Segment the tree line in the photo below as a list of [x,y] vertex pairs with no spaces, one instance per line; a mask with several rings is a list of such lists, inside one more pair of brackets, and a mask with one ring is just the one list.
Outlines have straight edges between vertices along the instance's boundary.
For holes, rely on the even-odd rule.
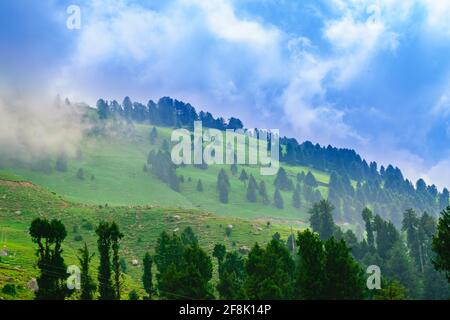
[[[397,230],[391,222],[383,219],[366,208],[362,214],[366,224],[366,237],[359,242],[351,230],[343,231],[334,222],[332,214],[333,206],[325,199],[313,205],[309,212],[311,228],[290,235],[285,242],[277,232],[265,246],[255,243],[246,256],[237,251],[230,251],[222,244],[216,244],[211,255],[201,247],[193,229],[188,227],[179,234],[162,232],[156,242],[154,254],[147,252],[142,258],[142,287],[146,294],[143,299],[248,299],[252,300],[271,299],[404,299],[408,298],[447,299],[449,295],[450,269],[450,207],[443,210],[438,223],[425,213],[420,217],[411,209],[404,213],[402,230]],[[120,300],[124,289],[120,261],[120,246],[123,236],[117,224],[103,221],[95,228],[99,260],[97,282],[91,275],[91,265],[94,254],[90,252],[86,243],[79,250],[81,290],[77,298],[85,300]],[[38,218],[32,222],[29,230],[32,240],[37,246],[37,265],[40,271],[37,281],[39,289],[35,293],[36,299],[65,299],[75,293],[66,286],[67,276],[62,247],[66,234],[65,227],[61,221]],[[382,288],[378,290],[367,290],[365,268],[369,265],[378,265],[382,272]],[[214,258],[216,260],[218,279],[213,283]],[[138,293],[133,290],[128,295],[129,299],[140,299]]]

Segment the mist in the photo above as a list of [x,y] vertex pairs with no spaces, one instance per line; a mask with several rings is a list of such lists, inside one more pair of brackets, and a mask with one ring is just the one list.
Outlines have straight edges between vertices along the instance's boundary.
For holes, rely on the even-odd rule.
[[76,153],[84,131],[84,126],[81,122],[81,109],[73,104],[67,104],[59,98],[51,98],[42,94],[0,93],[0,158],[29,163],[40,159],[53,157],[63,153],[70,157]]

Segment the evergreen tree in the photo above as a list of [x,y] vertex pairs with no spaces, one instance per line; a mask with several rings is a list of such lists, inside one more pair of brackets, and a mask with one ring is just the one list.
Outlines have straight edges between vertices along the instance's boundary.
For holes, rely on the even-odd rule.
[[239,179],[240,181],[244,181],[248,180],[248,176],[245,170],[246,169],[242,169]]
[[298,269],[296,281],[296,294],[298,298],[306,300],[324,299],[325,277],[324,269],[326,257],[322,242],[318,234],[306,229],[305,231],[299,232],[297,237],[298,255]]
[[450,224],[450,206],[446,206],[448,207],[442,211],[438,222],[436,234],[433,237],[432,248],[436,255],[433,261],[433,263],[436,269],[445,272],[449,283],[450,283]]
[[83,248],[79,249],[79,253],[78,260],[80,264],[81,268],[80,283],[81,281],[81,292],[80,296],[81,300],[93,300],[93,296],[96,289],[96,286],[90,274],[90,264],[95,254],[90,254],[87,244],[85,243]]
[[280,241],[273,239],[267,245],[265,249],[256,244],[249,253],[246,265],[247,277],[244,285],[247,297],[252,300],[281,299],[292,299],[294,292],[293,284],[295,265],[288,250],[284,244]]
[[222,244],[216,244],[213,250],[213,257],[215,257],[218,261],[219,269],[220,267],[226,254],[226,249],[224,245]]
[[380,257],[385,260],[389,258],[389,252],[394,246],[400,237],[399,233],[391,221],[388,222],[383,220],[379,215],[376,215],[374,219],[374,230],[376,233],[376,238],[375,240],[376,244],[377,252]]
[[144,289],[147,294],[149,299],[150,299],[153,293],[153,281],[152,270],[153,260],[151,256],[147,251],[143,259],[143,272],[142,281]]
[[62,243],[66,237],[67,233],[64,225],[58,220],[51,220],[50,222],[46,219],[36,218],[31,224],[29,231],[32,241],[38,245],[37,253],[38,259],[37,265],[40,271],[37,281],[39,289],[35,295],[35,299],[40,300],[64,300],[69,294],[66,284],[67,275],[66,272],[66,265],[62,256]]
[[103,120],[108,118],[110,112],[109,109],[108,103],[103,100],[104,99],[99,99],[97,102],[96,107],[97,105],[97,111],[99,118]]
[[253,203],[257,201],[257,185],[256,181],[253,176],[254,175],[250,175],[249,181],[248,183],[246,196],[247,200],[248,201]]
[[217,181],[217,186],[216,188],[219,194],[219,198],[220,202],[224,203],[228,203],[228,198],[230,186],[230,183],[227,175],[223,169],[220,170]]
[[120,232],[118,225],[114,221],[110,225],[111,248],[113,256],[112,257],[112,265],[114,273],[114,283],[115,299],[120,300],[121,288],[122,283],[121,282],[121,275],[122,277],[121,269],[119,251],[119,242],[123,237],[123,233]]
[[283,209],[284,206],[283,199],[279,190],[277,188],[274,194],[274,206],[279,209]]
[[111,255],[111,231],[109,223],[105,222],[101,222],[98,226],[95,231],[98,237],[97,241],[100,261],[98,272],[99,294],[100,294],[99,299],[102,300],[112,300],[116,297],[111,278],[112,272],[112,267],[110,259]]
[[203,190],[203,185],[201,179],[199,179],[197,183],[196,191],[197,190],[199,192],[203,192],[204,188]]
[[270,202],[267,192],[265,183],[262,179],[259,184],[259,189],[258,187],[259,195],[261,196],[263,204],[268,205]]
[[318,185],[316,180],[314,176],[311,172],[312,171],[308,171],[307,175],[306,175],[304,180],[304,184],[309,186],[313,188],[317,187]]
[[407,291],[407,295],[412,298],[417,298],[420,296],[419,287],[419,280],[417,276],[416,270],[413,263],[411,259],[407,254],[407,250],[401,240],[395,242],[393,247],[389,250],[385,268],[385,274],[389,279],[393,279],[397,280],[405,287]]
[[382,286],[381,290],[377,290],[376,294],[374,295],[374,299],[377,300],[405,300],[407,299],[406,290],[403,285],[399,282],[395,280],[393,281],[388,281],[387,284]]
[[367,242],[370,247],[374,247],[374,242],[373,223],[373,217],[372,213],[370,209],[366,207],[363,211],[362,214],[363,221],[365,222],[365,225],[367,237]]
[[230,170],[233,176],[235,176],[237,174],[238,170],[238,168],[236,164],[234,163],[230,165]]
[[277,175],[274,181],[274,184],[277,189],[285,191],[290,191],[293,189],[293,185],[291,180],[289,179],[285,170],[285,169],[281,167],[278,171],[277,174]]
[[328,240],[334,233],[336,227],[333,220],[332,212],[334,208],[331,203],[326,200],[321,200],[313,205],[313,207],[309,210],[310,218],[310,224],[312,228],[315,232],[319,233],[321,240]]
[[365,286],[364,274],[362,269],[350,254],[350,251],[343,240],[337,241],[332,237],[325,242],[325,248],[326,256],[324,270],[326,277],[324,292],[327,299],[336,299],[340,300],[347,299],[363,299],[364,296]]
[[407,243],[410,254],[416,263],[416,267],[422,272],[424,271],[424,258],[423,245],[420,238],[422,233],[420,229],[420,223],[419,219],[417,215],[413,209],[407,209],[404,213],[402,224],[402,231],[406,232],[407,238]]
[[246,276],[245,263],[244,259],[236,252],[229,252],[225,254],[222,262],[219,265],[219,281],[217,284],[217,290],[221,298],[225,300],[231,300],[244,299],[245,297],[244,285]]
[[183,231],[181,235],[181,240],[183,244],[183,245],[187,246],[188,245],[196,245],[198,244],[198,240],[194,233],[192,228],[189,226],[183,230]]

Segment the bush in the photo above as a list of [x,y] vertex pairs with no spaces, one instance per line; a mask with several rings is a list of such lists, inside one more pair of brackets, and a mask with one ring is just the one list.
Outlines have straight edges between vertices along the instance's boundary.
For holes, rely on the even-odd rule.
[[139,296],[137,292],[135,290],[131,290],[133,291],[129,292],[129,300],[139,300]]
[[93,231],[94,229],[94,228],[93,224],[89,222],[85,222],[82,226],[82,228],[86,229],[84,230]]
[[2,289],[2,293],[7,294],[13,296],[17,295],[16,294],[16,288],[15,284],[5,284],[3,288]]
[[79,242],[83,240],[83,237],[81,235],[77,235],[74,237],[74,241],[75,241]]

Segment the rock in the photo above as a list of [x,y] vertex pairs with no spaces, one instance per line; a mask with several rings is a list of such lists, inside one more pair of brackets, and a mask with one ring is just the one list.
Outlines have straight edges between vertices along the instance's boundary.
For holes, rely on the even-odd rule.
[[2,250],[0,250],[0,257],[7,257],[8,255],[8,251],[7,253],[6,249]]
[[33,292],[37,292],[39,289],[38,284],[36,278],[32,278],[27,284],[27,288]]
[[139,265],[139,261],[136,259],[134,259],[131,261],[133,266],[138,266]]
[[230,224],[226,227],[229,229],[232,229],[233,227],[234,226]]
[[242,246],[239,248],[239,252],[242,254],[248,254],[250,252],[250,248],[246,246]]
[[172,217],[176,220],[181,220],[181,217],[178,215],[176,215]]

